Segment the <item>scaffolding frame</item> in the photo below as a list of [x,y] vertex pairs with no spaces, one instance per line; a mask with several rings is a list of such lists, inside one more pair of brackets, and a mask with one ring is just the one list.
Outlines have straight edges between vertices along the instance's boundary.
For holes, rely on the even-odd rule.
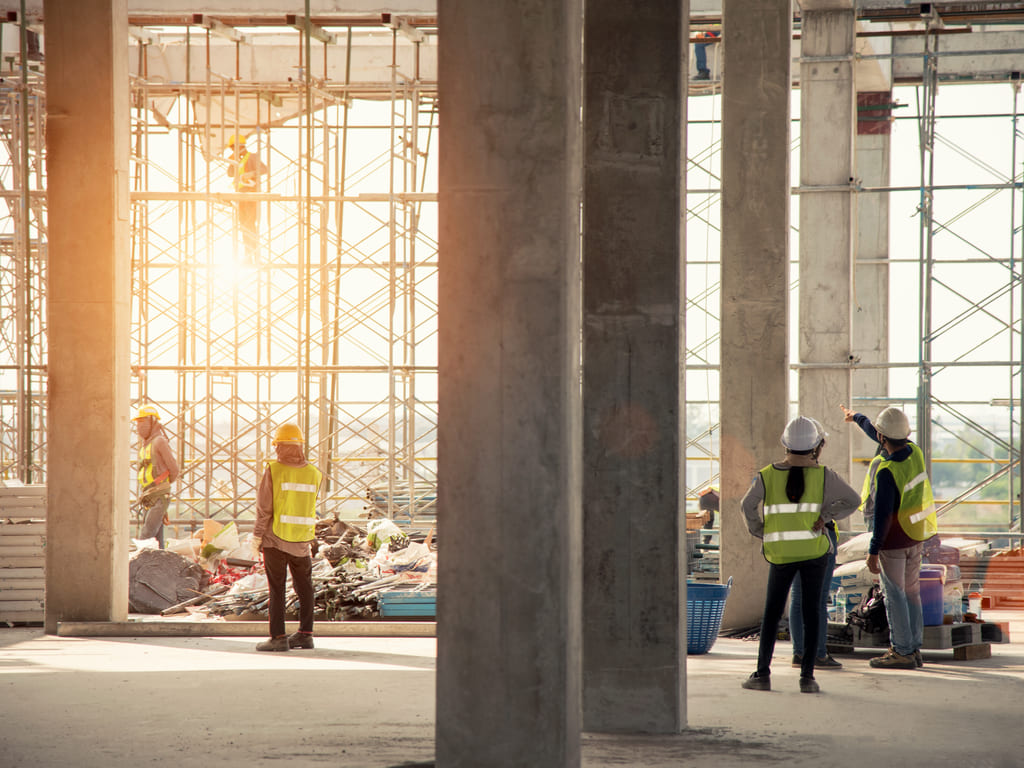
[[[1020,404],[1024,401],[1024,335],[1021,328],[1024,315],[1020,252],[1024,252],[1024,197],[1021,192],[1024,134],[1020,126],[1020,76],[1008,71],[1003,79],[1013,91],[1013,111],[996,115],[983,112],[955,117],[1003,118],[1012,124],[1012,138],[1007,147],[1010,170],[987,168],[999,178],[991,183],[940,183],[935,150],[937,141],[963,155],[966,151],[943,139],[939,126],[945,117],[937,113],[936,96],[941,84],[971,87],[958,77],[942,78],[939,65],[943,56],[966,56],[966,51],[942,52],[938,29],[921,34],[923,78],[915,88],[917,115],[906,118],[917,123],[920,175],[917,186],[856,187],[858,194],[888,194],[910,192],[918,194],[919,253],[910,258],[886,258],[890,271],[897,265],[911,265],[916,271],[921,308],[916,319],[918,342],[912,359],[875,364],[851,364],[854,370],[872,367],[895,371],[908,368],[916,373],[917,389],[858,403],[877,408],[893,403],[917,411],[916,440],[923,446],[930,472],[932,462],[985,466],[987,475],[962,493],[938,501],[940,515],[958,508],[997,506],[1006,511],[1000,523],[972,527],[947,518],[939,522],[943,530],[984,535],[1006,533],[1008,539],[1018,544],[1020,531],[1021,443],[1024,430]],[[700,240],[690,231],[687,258],[688,276],[686,365],[688,417],[687,456],[687,499],[694,504],[703,488],[719,484],[720,466],[717,379],[719,368],[715,350],[720,320],[720,262],[716,251],[699,257],[693,245]],[[696,124],[712,135],[708,142],[688,142],[688,168],[698,181],[687,189],[687,222],[707,233],[706,241],[717,239],[720,180],[717,168],[721,147],[720,133],[714,138],[720,115],[704,120],[691,120],[691,137]],[[934,383],[937,374],[972,369],[1007,372],[1010,397],[969,401],[946,399]],[[1000,253],[989,252],[957,230],[956,223],[974,209],[1000,196],[1009,198],[1009,234]],[[954,268],[998,265],[1006,276],[981,297],[969,297],[947,274]],[[992,334],[962,347],[946,358],[934,358],[933,342],[981,316],[996,326]],[[980,458],[936,459],[931,455],[937,429],[968,445]],[[940,222],[933,213],[936,196],[973,190],[982,197]],[[978,405],[1007,410],[1002,435],[973,418],[967,410]],[[936,244],[942,237],[965,241],[977,254],[961,258],[942,258],[936,255]],[[1006,497],[999,501],[970,499],[1003,477],[1009,477]],[[938,319],[933,307],[938,293],[961,304],[954,316]],[[1005,358],[979,360],[974,353],[994,340],[1005,343]],[[691,99],[717,95],[721,86],[713,82],[691,90]],[[702,388],[712,393],[706,400],[691,396]],[[953,430],[940,420],[944,416],[960,427]],[[1002,49],[990,53],[1024,53]],[[997,312],[1009,306],[1007,318]],[[798,290],[797,280],[791,280],[791,290]],[[705,329],[703,334],[691,331],[694,326]]]
[[[249,20],[254,30],[199,16],[131,25],[131,309],[130,350],[132,407],[156,405],[183,472],[173,488],[171,523],[194,530],[204,518],[249,520],[276,425],[294,421],[303,429],[310,458],[324,474],[317,511],[346,518],[384,515],[416,526],[433,523],[436,501],[437,377],[437,299],[436,170],[431,152],[438,124],[436,83],[421,76],[420,48],[436,30],[429,19],[413,22],[384,15],[375,19],[310,20],[300,16]],[[22,55],[5,57],[0,105],[0,189],[8,203],[0,245],[0,372],[0,479],[45,483],[45,274],[44,81],[40,66],[24,55],[29,26],[20,24]],[[248,146],[268,167],[258,194],[233,191],[221,151],[228,136],[246,136]],[[257,62],[262,41],[273,41],[280,55],[282,33],[294,42],[294,73],[276,80],[247,78],[243,49]],[[352,47],[371,35],[392,48],[386,79],[356,82],[351,75]],[[237,208],[252,200],[260,206],[259,261],[246,265]],[[170,38],[185,52],[181,78],[149,77],[149,63]],[[218,72],[233,46],[233,73]]]

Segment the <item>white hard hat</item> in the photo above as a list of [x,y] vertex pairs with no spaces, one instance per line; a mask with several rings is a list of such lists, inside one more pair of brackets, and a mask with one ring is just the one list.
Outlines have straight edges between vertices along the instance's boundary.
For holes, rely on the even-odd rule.
[[818,428],[812,420],[806,417],[798,416],[787,424],[781,437],[781,444],[790,451],[809,451],[815,448],[821,441]]
[[896,440],[902,440],[908,438],[910,433],[910,427],[908,419],[905,413],[901,410],[894,407],[886,407],[879,415],[873,426],[885,437]]
[[819,442],[823,441],[828,435],[823,426],[820,422],[812,417],[807,417],[815,426],[818,432]]

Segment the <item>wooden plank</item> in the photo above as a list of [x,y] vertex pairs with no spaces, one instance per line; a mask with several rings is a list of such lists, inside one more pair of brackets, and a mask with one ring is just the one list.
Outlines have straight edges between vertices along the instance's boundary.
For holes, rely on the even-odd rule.
[[32,492],[41,492],[45,493],[46,485],[41,483],[26,484],[19,481],[0,481],[0,493],[21,491]]
[[0,563],[0,579],[45,579],[44,563],[37,563],[35,567],[8,567],[5,563]]
[[45,522],[30,522],[12,523],[0,523],[0,540],[9,536],[15,536],[34,535],[45,536],[47,531],[47,526]]
[[3,560],[2,567],[7,568],[41,568],[46,561],[46,557],[9,557]]
[[3,578],[3,572],[0,570],[0,594],[8,590],[35,590],[41,592],[45,590],[45,578],[31,578],[11,579]]
[[43,608],[43,598],[31,600],[19,600],[9,601],[0,599],[0,616],[3,616],[5,613],[22,611],[39,610]]
[[44,619],[44,613],[41,609],[31,611],[0,611],[0,622],[6,622],[15,624],[22,623],[30,624],[43,623]]
[[0,542],[0,561],[9,561],[16,558],[33,557],[45,558],[45,544],[38,542],[33,544],[17,545],[11,545],[4,542]]
[[44,590],[36,589],[10,590],[0,589],[0,603],[24,601],[32,601],[42,604],[44,600],[45,594]]

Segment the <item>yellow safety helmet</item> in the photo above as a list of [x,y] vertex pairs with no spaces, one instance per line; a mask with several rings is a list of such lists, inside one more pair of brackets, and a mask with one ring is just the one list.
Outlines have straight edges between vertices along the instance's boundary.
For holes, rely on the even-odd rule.
[[227,147],[232,147],[238,144],[244,147],[246,142],[245,137],[237,134],[233,134],[228,138],[227,143]]
[[293,423],[287,423],[278,427],[272,445],[285,444],[291,444],[302,445],[304,441],[302,432],[299,426]]
[[149,417],[153,418],[155,421],[159,421],[159,415],[157,409],[151,405],[142,405],[139,409],[136,416],[132,419],[135,421]]

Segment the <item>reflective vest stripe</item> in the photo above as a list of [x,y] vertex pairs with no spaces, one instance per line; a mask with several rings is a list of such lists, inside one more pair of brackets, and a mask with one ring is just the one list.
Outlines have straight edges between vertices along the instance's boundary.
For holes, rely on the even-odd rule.
[[922,472],[915,477],[908,483],[904,487],[903,491],[905,493],[911,490],[921,483],[928,479],[926,474]]
[[280,515],[277,519],[286,524],[291,524],[305,526],[309,525],[310,521],[310,517],[287,515]]
[[806,540],[821,538],[821,533],[816,533],[812,531],[782,531],[774,533],[766,533],[763,540],[767,542],[783,541]]
[[788,514],[812,512],[820,513],[822,505],[818,503],[801,502],[794,504],[778,504],[766,505],[764,509],[765,515],[776,514]]
[[910,522],[916,524],[926,519],[929,515],[933,515],[935,512],[935,505],[931,504],[926,508],[910,516]]
[[280,488],[284,491],[291,491],[309,493],[316,493],[318,486],[311,484],[287,482],[282,482]]

